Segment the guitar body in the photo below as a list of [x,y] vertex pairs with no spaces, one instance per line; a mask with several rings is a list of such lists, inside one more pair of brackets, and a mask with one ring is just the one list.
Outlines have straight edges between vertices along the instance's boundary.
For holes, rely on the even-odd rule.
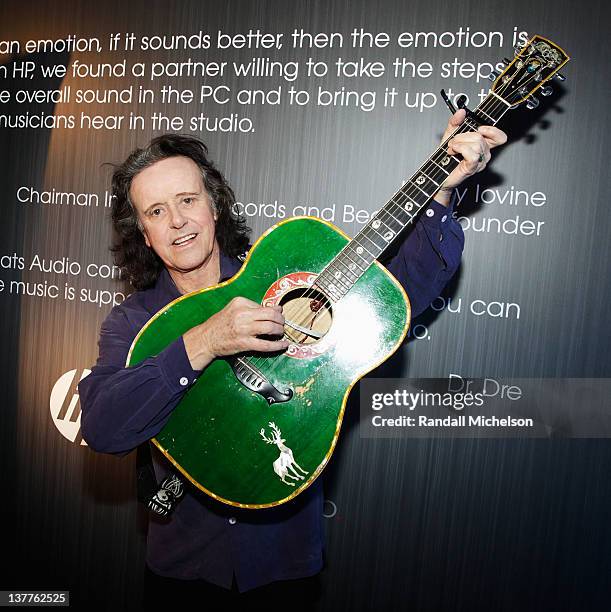
[[[376,263],[370,267],[343,298],[334,303],[326,314],[327,328],[322,338],[309,338],[309,343],[296,342],[283,354],[257,354],[249,358],[278,390],[292,389],[290,400],[269,404],[262,395],[248,388],[238,380],[228,360],[216,359],[202,373],[177,406],[165,427],[153,441],[168,459],[201,490],[223,502],[241,507],[260,508],[278,505],[295,497],[317,478],[330,458],[337,441],[349,391],[358,379],[389,357],[399,346],[407,332],[410,311],[407,297],[401,286],[383,267]],[[309,303],[309,287],[317,276],[348,242],[348,238],[329,223],[308,217],[287,220],[271,228],[256,242],[239,273],[227,282],[183,296],[171,303],[153,317],[134,340],[128,359],[129,366],[157,354],[188,330],[206,320],[239,295],[267,305],[283,302],[285,316],[297,304],[301,313]]]

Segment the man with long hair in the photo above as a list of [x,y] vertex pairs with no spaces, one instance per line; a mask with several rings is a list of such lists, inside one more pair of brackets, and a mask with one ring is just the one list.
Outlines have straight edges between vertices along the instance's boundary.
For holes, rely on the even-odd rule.
[[[137,333],[157,311],[181,295],[217,284],[233,276],[241,266],[239,257],[248,249],[248,229],[236,213],[234,193],[209,158],[206,146],[195,137],[166,135],[154,139],[146,148],[134,150],[113,174],[113,222],[118,239],[114,247],[115,261],[136,291],[111,311],[101,328],[98,360],[90,375],[79,384],[83,435],[90,447],[99,452],[125,454],[160,433],[181,398],[213,359],[250,351],[271,352],[285,350],[289,343],[282,339],[284,318],[280,307],[266,307],[242,297],[234,298],[225,308],[184,334],[157,355],[131,367],[125,367],[128,351]],[[147,589],[158,598],[166,590],[170,596],[168,601],[175,605],[177,589],[229,589],[267,594],[287,587],[276,582],[292,579],[293,590],[300,588],[302,605],[317,592],[310,578],[322,569],[323,532],[322,525],[323,486],[320,478],[294,500],[281,506],[253,511],[222,505],[189,485],[170,518],[150,520],[147,548]],[[490,159],[490,149],[506,141],[505,134],[492,126],[481,126],[477,132],[458,134],[449,143],[448,152],[463,158],[387,265],[409,294],[413,318],[423,311],[445,286],[459,266],[464,240],[462,230],[452,215],[451,191],[467,177],[482,170]],[[170,466],[160,454],[152,455],[157,480],[167,477]],[[450,119],[444,140],[464,121],[464,111],[459,111]]]

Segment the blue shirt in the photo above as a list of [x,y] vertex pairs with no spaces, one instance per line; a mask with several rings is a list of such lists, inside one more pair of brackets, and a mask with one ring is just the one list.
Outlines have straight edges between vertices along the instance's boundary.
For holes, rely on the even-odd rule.
[[[315,574],[322,569],[323,531],[323,501],[322,478],[318,480],[291,502],[276,507],[256,510],[240,509],[220,503],[187,484],[187,491],[169,520],[151,517],[148,533],[146,563],[156,574],[180,579],[202,579],[230,589],[234,575],[240,592],[278,580],[299,578]],[[128,351],[137,333],[156,312],[180,295],[167,270],[163,270],[153,287],[133,294],[112,310],[102,325],[99,342],[99,357],[90,375],[79,383],[83,436],[91,448],[100,452],[120,454],[130,451],[159,433],[198,372],[192,369],[181,337],[157,355],[129,368],[125,367]],[[413,318],[421,313],[439,294],[458,268],[464,242],[462,229],[451,213],[451,209],[433,201],[386,265],[404,287],[410,299]],[[241,262],[221,254],[221,281],[230,278],[238,271]],[[159,482],[168,474],[169,466],[164,457],[153,447],[153,465]]]

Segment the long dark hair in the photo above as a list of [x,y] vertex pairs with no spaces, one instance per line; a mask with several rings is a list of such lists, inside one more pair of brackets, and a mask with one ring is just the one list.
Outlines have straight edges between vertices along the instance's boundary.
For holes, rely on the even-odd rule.
[[214,204],[217,213],[216,230],[216,237],[221,251],[230,256],[240,255],[248,246],[250,229],[245,224],[245,219],[234,212],[235,197],[232,189],[208,157],[208,149],[205,144],[195,137],[170,134],[155,137],[145,148],[135,149],[121,165],[116,166],[112,178],[112,220],[116,235],[116,240],[111,250],[114,254],[115,264],[120,267],[123,277],[137,290],[147,289],[155,283],[163,267],[163,263],[154,251],[146,246],[136,211],[130,200],[129,192],[134,177],[141,171],[157,162],[170,157],[183,156],[193,160],[202,171],[203,183]]

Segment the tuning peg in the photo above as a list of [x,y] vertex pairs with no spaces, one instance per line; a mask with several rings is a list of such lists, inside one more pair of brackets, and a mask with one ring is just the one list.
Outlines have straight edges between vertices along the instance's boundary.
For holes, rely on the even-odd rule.
[[505,57],[504,59],[503,57],[502,63],[506,66],[510,64],[512,60],[509,60],[511,59]]
[[546,85],[541,87],[539,91],[540,91],[541,95],[546,97],[552,94],[553,93],[553,89],[550,85]]
[[500,74],[495,71],[492,71],[488,77],[490,81],[495,81],[498,77],[499,75]]
[[566,80],[566,77],[560,73],[557,73],[555,76],[555,78],[562,82]]
[[526,107],[530,110],[536,109],[539,105],[539,99],[533,96],[532,97],[528,99],[526,103]]
[[514,48],[514,55],[517,56],[519,55],[523,48],[523,46],[519,45],[515,45]]

